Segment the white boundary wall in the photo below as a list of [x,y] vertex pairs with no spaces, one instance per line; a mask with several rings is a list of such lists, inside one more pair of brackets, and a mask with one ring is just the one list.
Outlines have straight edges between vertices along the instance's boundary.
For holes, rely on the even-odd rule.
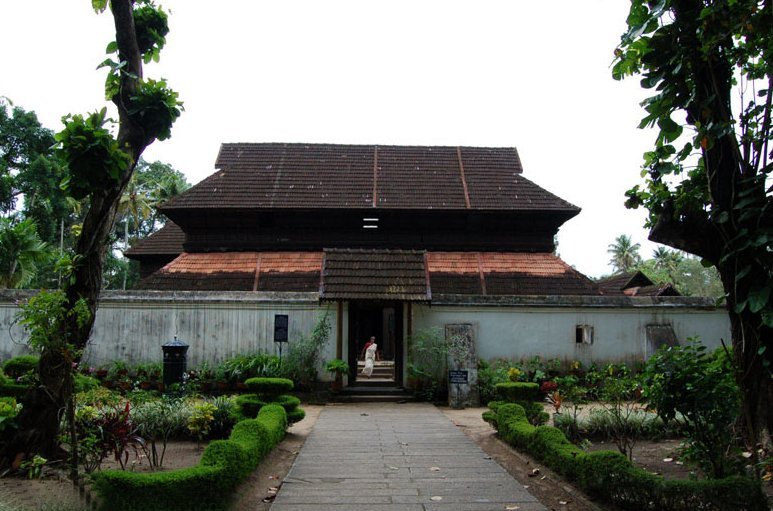
[[[528,358],[538,355],[546,359],[580,360],[583,364],[643,360],[652,354],[646,336],[646,325],[670,324],[681,344],[694,335],[711,348],[719,346],[721,338],[730,345],[730,325],[725,309],[713,307],[708,299],[690,298],[571,297],[469,297],[437,296],[432,305],[412,304],[412,330],[462,323],[473,324],[477,354],[482,360],[502,357],[514,359]],[[85,362],[93,366],[105,366],[118,359],[131,364],[162,361],[161,345],[176,336],[189,344],[188,365],[193,368],[205,360],[213,364],[235,355],[258,352],[279,353],[273,340],[274,314],[289,315],[290,350],[294,340],[311,332],[321,314],[328,313],[331,327],[330,340],[321,356],[328,361],[335,357],[337,307],[335,303],[320,303],[316,293],[186,292],[110,291],[103,293]],[[25,333],[14,321],[18,301],[31,296],[32,292],[0,290],[0,361],[26,352]],[[593,326],[593,344],[575,343],[577,325]],[[342,319],[344,359],[348,350],[348,307],[345,303]],[[320,370],[320,378],[329,379],[325,372]]]
[[[644,360],[653,354],[645,331],[648,325],[670,325],[681,345],[691,337],[698,337],[702,343],[710,347],[719,347],[723,338],[727,346],[731,344],[730,322],[724,308],[708,307],[702,299],[676,298],[661,300],[608,297],[602,304],[595,300],[568,300],[547,306],[536,306],[534,300],[521,303],[423,305],[414,307],[414,331],[425,328],[436,327],[444,328],[446,324],[467,323],[472,325],[479,358],[487,360],[501,357],[513,359],[529,358],[538,355],[545,359],[559,359],[566,362],[579,361],[586,365],[592,362],[632,362]],[[593,326],[593,344],[576,343],[575,332],[578,325]]]
[[[289,318],[288,333],[290,349],[294,340],[312,331],[319,317],[327,311],[332,329],[329,343],[322,355],[326,360],[335,357],[336,304],[320,304],[315,293],[168,292],[106,292],[102,295],[92,335],[84,362],[93,366],[105,366],[118,359],[131,364],[162,361],[162,344],[176,337],[190,345],[188,352],[188,367],[195,367],[205,360],[213,364],[236,355],[259,352],[278,353],[277,345],[273,342],[275,314],[287,314]],[[26,338],[22,329],[13,323],[18,308],[13,300],[8,300],[8,291],[0,295],[0,355],[3,359],[26,352],[26,346],[20,343]],[[31,293],[17,293],[16,300]],[[283,346],[285,354],[289,346]]]

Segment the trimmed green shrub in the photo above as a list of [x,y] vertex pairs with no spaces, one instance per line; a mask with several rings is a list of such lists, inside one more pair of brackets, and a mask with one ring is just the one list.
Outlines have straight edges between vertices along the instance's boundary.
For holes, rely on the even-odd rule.
[[266,405],[266,402],[259,398],[257,394],[242,394],[236,398],[236,404],[238,408],[238,412],[242,417],[249,418],[256,418],[261,408]]
[[13,397],[19,399],[23,398],[29,389],[29,387],[25,385],[13,383],[0,383],[0,396]]
[[301,408],[297,408],[287,413],[287,417],[288,423],[293,424],[299,422],[305,418],[305,411]]
[[289,412],[297,408],[301,403],[300,399],[295,396],[291,395],[281,395],[271,401],[278,404],[284,408],[288,412]]
[[292,380],[281,378],[250,378],[245,383],[248,388],[254,392],[254,394],[246,394],[237,399],[237,403],[239,406],[238,414],[248,417],[255,415],[264,403],[275,403],[281,406],[285,409],[289,423],[294,423],[302,420],[305,416],[305,412],[299,408],[300,401],[297,397],[283,393],[292,390],[293,384]]
[[521,405],[496,403],[493,421],[498,427],[498,433],[506,441],[515,447],[526,451],[552,469],[577,482],[583,490],[596,497],[612,503],[622,510],[669,511],[690,511],[694,510],[721,511],[729,509],[744,511],[766,511],[767,504],[758,482],[738,476],[721,479],[693,481],[689,480],[667,480],[634,466],[623,454],[610,451],[585,453],[569,442],[561,431],[552,427],[535,427],[528,423],[525,411]]
[[565,436],[559,429],[549,426],[540,426],[535,428],[530,436],[527,446],[527,449],[549,466],[561,474],[570,478],[574,478],[576,469],[576,458],[584,454],[582,450],[567,440]]
[[14,380],[28,373],[36,370],[39,361],[39,357],[31,355],[23,355],[14,357],[6,361],[3,366],[4,373],[10,378]]
[[263,397],[272,397],[281,395],[292,390],[294,386],[293,381],[285,378],[250,378],[245,381],[245,384],[249,390]]
[[532,402],[541,401],[541,396],[539,384],[527,382],[506,382],[496,384],[495,389],[500,400],[511,402],[520,401]]
[[169,472],[137,473],[111,470],[93,474],[94,486],[101,498],[101,508],[105,510],[127,511],[228,510],[233,489],[254,470],[264,455],[270,451],[284,436],[287,424],[286,413],[280,405],[266,405],[260,411],[256,419],[244,420],[235,425],[229,439],[212,441],[205,450],[198,466]]
[[99,388],[101,385],[100,381],[95,378],[88,376],[76,373],[74,376],[74,389],[76,393],[85,392]]

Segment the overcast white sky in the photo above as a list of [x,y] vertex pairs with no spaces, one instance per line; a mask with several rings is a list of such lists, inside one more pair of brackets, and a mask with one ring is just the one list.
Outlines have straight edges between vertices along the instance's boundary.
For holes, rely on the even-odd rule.
[[[625,27],[627,3],[619,0],[559,1],[345,1],[167,0],[161,4],[171,10],[169,35],[160,63],[145,66],[146,77],[165,77],[185,102],[185,112],[175,125],[172,139],[152,145],[144,159],[169,162],[195,183],[212,173],[221,142],[307,142],[518,147],[526,177],[583,209],[579,216],[566,223],[559,233],[559,252],[563,259],[591,277],[609,273],[607,247],[620,234],[629,234],[642,245],[641,255],[649,258],[655,245],[646,241],[643,212],[624,209],[624,191],[640,181],[641,154],[651,146],[655,133],[635,129],[643,114],[638,102],[646,96],[635,79],[615,83],[609,71],[614,49]],[[0,94],[26,109],[35,111],[44,125],[58,131],[63,114],[91,112],[103,107],[104,70],[94,70],[105,57],[104,48],[114,37],[111,15],[95,15],[88,0],[4,0],[0,6],[4,26],[0,32]]]

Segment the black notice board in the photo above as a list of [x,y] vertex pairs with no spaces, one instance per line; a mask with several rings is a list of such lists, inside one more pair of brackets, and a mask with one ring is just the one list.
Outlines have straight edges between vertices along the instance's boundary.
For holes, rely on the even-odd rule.
[[274,342],[284,343],[288,342],[288,315],[276,314],[275,317]]
[[449,383],[454,384],[468,384],[468,370],[449,370]]

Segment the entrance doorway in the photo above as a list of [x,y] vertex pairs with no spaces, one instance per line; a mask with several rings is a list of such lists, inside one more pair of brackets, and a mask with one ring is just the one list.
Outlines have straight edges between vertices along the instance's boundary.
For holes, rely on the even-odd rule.
[[[403,326],[402,321],[403,311],[402,302],[352,301],[349,305],[349,364],[354,374],[350,374],[350,381],[358,385],[365,383],[372,384],[400,385],[402,381]],[[373,372],[369,378],[362,373],[365,364],[363,349],[370,337],[375,337],[377,346],[377,357]]]

